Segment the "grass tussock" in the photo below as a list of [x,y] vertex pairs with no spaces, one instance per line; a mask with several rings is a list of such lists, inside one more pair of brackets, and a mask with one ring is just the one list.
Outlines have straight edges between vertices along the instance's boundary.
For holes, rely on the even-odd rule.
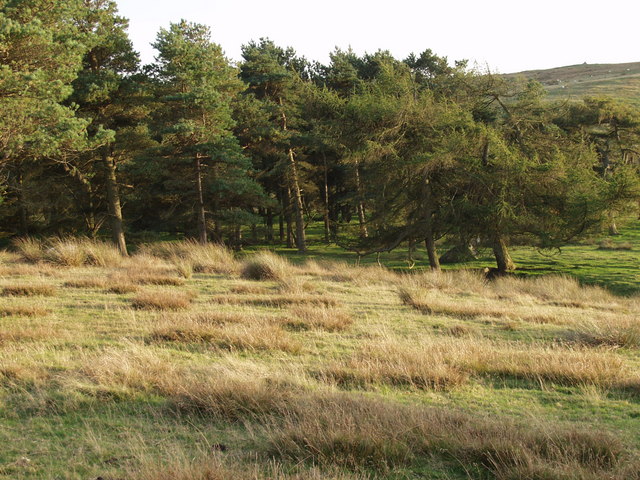
[[241,277],[245,279],[258,281],[269,280],[283,282],[290,276],[294,275],[295,267],[284,258],[268,251],[262,251],[250,257],[243,262],[241,270]]
[[517,305],[504,301],[465,296],[459,297],[448,296],[438,291],[418,289],[404,286],[399,288],[398,292],[401,302],[424,314],[431,315],[442,315],[467,319],[472,319],[486,317],[505,319],[517,319],[533,323],[545,324],[550,323],[565,323],[564,315],[557,312],[551,312],[548,308],[532,305]]
[[20,285],[16,285],[6,286],[2,288],[2,296],[54,296],[57,294],[57,290],[53,285],[39,284],[22,284]]
[[228,362],[207,367],[191,368],[177,365],[164,351],[131,344],[122,349],[110,348],[98,355],[88,356],[83,362],[82,374],[96,386],[105,390],[116,390],[128,392],[152,392],[168,398],[174,408],[184,411],[198,412],[229,420],[249,418],[282,412],[293,397],[307,389],[294,378],[260,369],[249,363]]
[[507,377],[526,380],[543,381],[569,386],[595,385],[604,388],[637,389],[640,385],[640,377],[619,357],[610,352],[584,348],[553,347],[533,344],[496,342],[479,338],[456,337],[440,338],[429,337],[419,339],[412,343],[392,338],[365,344],[352,356],[328,366],[321,371],[321,375],[340,384],[362,387],[385,384],[390,385],[408,385],[413,387],[440,390],[464,384],[471,376],[492,377]]
[[640,320],[637,316],[625,315],[618,315],[605,322],[599,321],[592,319],[587,319],[580,322],[569,332],[569,338],[575,341],[589,345],[634,348],[640,347]]
[[308,306],[310,305],[299,305],[290,309],[284,322],[289,328],[308,330],[322,330],[330,332],[339,332],[347,330],[353,323],[352,317],[347,313],[341,309],[326,305]]
[[434,455],[462,466],[470,477],[484,478],[488,474],[500,479],[530,478],[590,480],[605,478],[622,480],[633,466],[622,442],[612,434],[562,425],[521,425],[505,419],[475,416],[451,410],[403,406],[361,396],[345,395],[319,395],[296,404],[280,419],[275,419],[265,428],[270,454],[287,461],[312,463],[320,466],[339,465],[355,471],[376,470],[381,474],[422,462],[430,462]]
[[92,278],[86,278],[70,280],[63,283],[64,288],[96,289],[104,289],[107,285],[107,279],[99,277]]
[[132,301],[132,306],[137,309],[166,310],[179,310],[189,308],[193,299],[195,298],[195,294],[191,292],[187,292],[167,290],[149,290],[138,293]]
[[88,265],[103,267],[117,267],[123,262],[123,257],[115,246],[105,242],[83,238],[63,237],[43,240],[27,237],[13,240],[13,246],[24,260],[31,263],[48,262],[58,266],[77,267]]
[[234,256],[232,251],[220,244],[210,243],[203,245],[194,240],[185,240],[178,242],[164,242],[144,245],[140,251],[141,253],[171,261],[178,267],[179,261],[186,262],[194,272],[199,273],[230,274],[238,273],[239,265]]
[[442,390],[448,389],[468,383],[469,373],[459,365],[451,364],[446,356],[451,352],[450,343],[445,342],[410,346],[391,340],[366,344],[355,354],[346,360],[330,364],[321,371],[321,376],[330,381],[342,386],[363,388],[378,385],[410,386],[419,389]]
[[212,296],[210,300],[214,303],[234,305],[247,305],[262,306],[276,308],[283,308],[294,305],[324,306],[329,307],[334,307],[339,305],[339,301],[333,296],[321,294],[291,294],[265,295],[239,296],[235,295],[224,294]]
[[220,326],[203,325],[195,322],[190,325],[185,321],[178,326],[172,325],[159,326],[154,329],[149,336],[150,341],[157,342],[202,343],[210,345],[220,349],[231,351],[281,351],[289,353],[299,353],[302,345],[278,325],[270,324],[254,324],[250,325],[236,324]]
[[[127,478],[134,480],[283,480],[366,480],[372,477],[365,474],[349,473],[330,467],[322,469],[315,467],[306,468],[299,465],[294,468],[289,465],[284,466],[277,462],[262,463],[254,462],[243,462],[218,455],[213,456],[211,452],[204,453],[197,458],[187,457],[176,459],[175,451],[171,453],[172,461],[168,464],[159,464],[155,462],[148,462],[129,474]],[[223,448],[220,444],[212,445],[212,450]]]
[[598,246],[598,250],[620,251],[621,250],[628,251],[633,250],[633,246],[630,242],[626,242],[618,243],[614,242],[610,239],[603,239]]
[[229,291],[233,294],[246,295],[263,295],[272,293],[272,290],[268,287],[262,285],[248,284],[243,284],[237,285],[231,287]]
[[45,316],[49,314],[48,310],[41,307],[30,305],[4,305],[0,307],[0,317],[9,317],[13,316],[20,317],[38,317]]

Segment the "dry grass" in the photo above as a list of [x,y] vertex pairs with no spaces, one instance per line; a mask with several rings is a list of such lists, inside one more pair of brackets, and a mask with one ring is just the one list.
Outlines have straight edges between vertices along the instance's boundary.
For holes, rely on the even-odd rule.
[[193,292],[186,292],[167,290],[149,290],[138,293],[132,301],[132,306],[137,309],[168,310],[177,310],[189,308],[195,296]]
[[259,295],[269,294],[273,292],[270,288],[263,285],[245,284],[237,285],[230,288],[230,292],[236,294],[244,295],[248,294]]
[[420,459],[429,460],[435,455],[450,459],[463,466],[471,478],[484,478],[488,472],[499,479],[516,478],[596,480],[603,478],[622,480],[633,469],[633,464],[620,440],[608,433],[583,430],[557,424],[552,426],[521,425],[502,419],[473,416],[456,411],[395,405],[378,400],[352,395],[321,395],[303,400],[293,406],[282,419],[274,419],[265,429],[270,445],[270,454],[294,462],[308,462],[320,465],[340,465],[353,470],[373,469],[383,475],[391,469],[410,465]]
[[56,289],[53,285],[40,284],[24,284],[18,285],[6,286],[2,288],[2,296],[54,296],[58,293]]
[[580,342],[590,345],[602,345],[618,347],[625,347],[629,348],[640,347],[640,318],[636,316],[626,315],[615,315],[605,322],[593,318],[584,320],[578,323],[575,328],[569,332],[569,337],[574,340]]
[[335,306],[339,305],[339,301],[335,297],[328,295],[316,294],[302,295],[298,294],[274,295],[269,296],[265,295],[240,296],[224,294],[210,297],[211,302],[222,304],[239,305],[248,305],[263,306],[277,308],[282,308],[293,305]]
[[560,312],[553,312],[543,306],[515,304],[503,301],[466,296],[453,297],[436,290],[419,290],[401,286],[398,293],[402,302],[424,314],[433,315],[444,315],[466,319],[486,317],[510,319],[517,319],[534,323],[563,323],[567,321]]
[[153,321],[153,326],[148,338],[153,342],[203,343],[219,349],[231,351],[282,351],[290,353],[298,353],[301,349],[301,344],[282,328],[279,321],[271,317],[257,315],[249,313],[231,312],[227,313],[217,312],[199,312],[195,313],[163,315]]
[[114,267],[120,265],[124,259],[115,246],[105,242],[84,238],[64,237],[41,240],[28,237],[13,240],[13,246],[24,260],[31,263],[48,262],[59,266],[76,267],[86,265],[91,265],[103,267]]
[[366,386],[383,384],[398,385],[409,385],[417,388],[440,389],[453,387],[466,383],[470,375],[515,378],[556,383],[566,385],[595,385],[605,388],[637,389],[640,385],[640,377],[619,357],[610,352],[584,348],[551,347],[543,345],[516,343],[509,344],[476,338],[441,338],[428,337],[416,339],[413,344],[393,338],[366,343],[353,356],[323,368],[320,375],[344,385]]
[[107,287],[107,279],[100,277],[93,277],[91,278],[84,278],[71,280],[64,282],[63,286],[67,288],[76,288],[99,289]]
[[338,332],[346,330],[352,325],[353,320],[349,314],[338,308],[326,305],[311,306],[307,305],[301,305],[290,309],[288,315],[284,321],[287,326],[297,329],[309,329],[322,330],[330,332]]
[[267,251],[262,251],[250,257],[243,262],[241,270],[241,277],[250,280],[256,280],[261,281],[263,280],[284,281],[290,276],[295,275],[295,267],[284,258]]
[[302,345],[278,325],[260,324],[245,325],[239,324],[220,326],[203,325],[195,322],[190,325],[185,321],[178,326],[172,325],[159,326],[152,331],[149,337],[151,341],[158,342],[204,343],[220,349],[231,351],[282,351],[290,353],[299,353]]
[[194,272],[201,273],[234,274],[238,272],[239,265],[232,252],[222,245],[211,243],[203,245],[194,240],[186,240],[179,242],[164,242],[144,245],[139,251],[143,254],[154,256],[171,261],[177,265],[177,258],[189,264]]
[[409,386],[422,389],[442,390],[458,386],[466,383],[469,377],[469,373],[459,366],[451,363],[448,357],[452,350],[450,342],[416,345],[408,345],[390,339],[385,341],[366,344],[355,354],[346,360],[329,365],[321,371],[321,376],[330,381],[336,382],[340,385],[347,386],[363,387],[383,384],[401,386]]
[[293,396],[302,392],[307,388],[298,383],[299,377],[293,378],[259,368],[254,364],[232,360],[219,364],[196,368],[177,365],[165,350],[153,350],[140,345],[130,344],[122,348],[107,349],[97,356],[87,356],[82,362],[84,367],[81,373],[100,389],[130,392],[154,392],[167,397],[175,408],[185,411],[195,411],[231,420],[265,415],[271,413],[282,412]]
[[0,317],[12,316],[25,317],[38,317],[47,315],[49,312],[48,310],[38,306],[26,305],[4,305],[0,307]]
[[[188,457],[176,459],[176,453],[172,452],[171,461],[168,465],[149,462],[131,473],[127,478],[134,480],[272,480],[365,480],[372,477],[365,474],[347,473],[331,468],[320,469],[313,467],[309,468],[284,466],[276,462],[263,463],[234,460],[227,456],[213,455],[209,452],[203,452],[199,458],[195,459]],[[220,449],[221,445],[216,445],[210,450]]]
[[142,274],[141,272],[140,274],[130,275],[126,277],[128,281],[134,284],[141,285],[171,286],[181,286],[185,284],[184,278],[174,277],[162,275]]
[[336,262],[308,260],[299,268],[301,272],[305,274],[323,278],[335,282],[347,282],[358,286],[362,286],[380,284],[394,284],[399,281],[400,275],[386,268],[377,266],[356,266],[343,262]]

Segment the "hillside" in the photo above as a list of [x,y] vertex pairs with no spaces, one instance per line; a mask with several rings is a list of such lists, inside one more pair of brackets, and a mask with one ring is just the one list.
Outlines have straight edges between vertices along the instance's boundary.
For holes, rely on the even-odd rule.
[[567,66],[543,70],[533,70],[520,72],[506,75],[512,77],[520,76],[536,80],[543,84],[549,93],[551,99],[555,100],[577,98],[584,96],[610,96],[622,99],[640,106],[640,61],[631,63],[611,64],[585,64]]

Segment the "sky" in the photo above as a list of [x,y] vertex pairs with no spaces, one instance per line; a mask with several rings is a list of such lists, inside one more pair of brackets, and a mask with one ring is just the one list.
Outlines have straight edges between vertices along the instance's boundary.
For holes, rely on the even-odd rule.
[[379,49],[388,50],[397,58],[403,59],[411,52],[419,53],[428,49],[450,61],[468,59],[470,63],[497,73],[507,73],[585,63],[619,63],[640,61],[640,38],[636,20],[640,17],[640,0],[537,0],[533,1],[511,0],[321,0],[116,0],[121,14],[130,20],[130,36],[144,63],[152,63],[155,53],[151,45],[159,29],[182,19],[208,25],[212,30],[212,41],[221,45],[227,56],[236,61],[241,59],[241,45],[266,36],[282,47],[290,46],[308,59],[328,63],[329,53],[337,47],[344,49],[351,47],[356,53],[374,52]]

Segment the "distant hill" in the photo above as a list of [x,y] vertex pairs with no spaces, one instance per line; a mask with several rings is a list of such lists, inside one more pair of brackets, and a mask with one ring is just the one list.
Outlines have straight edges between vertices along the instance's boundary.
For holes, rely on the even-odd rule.
[[536,80],[543,84],[549,93],[550,100],[578,98],[585,96],[610,96],[630,102],[640,107],[640,61],[631,63],[611,64],[584,64],[561,67],[543,70],[531,70],[506,75],[510,77],[520,76]]

